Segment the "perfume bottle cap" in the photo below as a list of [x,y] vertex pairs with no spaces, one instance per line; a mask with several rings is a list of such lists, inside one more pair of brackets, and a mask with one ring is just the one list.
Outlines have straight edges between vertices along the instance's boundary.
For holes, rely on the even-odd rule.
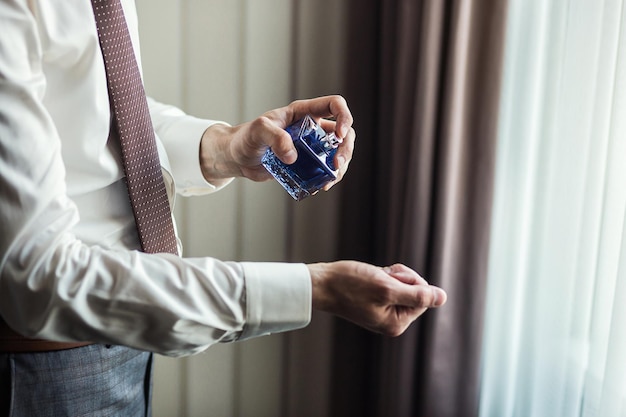
[[343,139],[337,137],[334,133],[335,132],[328,132],[325,137],[321,139],[324,143],[324,147],[328,149],[330,148],[334,149],[338,147],[343,141]]

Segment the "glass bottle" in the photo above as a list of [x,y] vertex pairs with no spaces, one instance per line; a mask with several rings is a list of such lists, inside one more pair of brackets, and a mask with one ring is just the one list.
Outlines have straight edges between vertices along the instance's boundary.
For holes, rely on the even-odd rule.
[[261,161],[264,166],[293,198],[298,201],[316,193],[328,183],[338,178],[334,164],[334,156],[341,141],[332,133],[327,133],[315,122],[311,116],[307,115],[285,129],[291,136],[298,154],[297,160],[292,164],[288,165],[279,160],[271,149],[267,150]]

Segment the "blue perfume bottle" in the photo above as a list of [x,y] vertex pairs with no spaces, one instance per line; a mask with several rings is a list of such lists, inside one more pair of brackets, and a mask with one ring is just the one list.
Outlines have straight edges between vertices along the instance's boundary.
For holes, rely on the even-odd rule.
[[279,160],[271,149],[267,150],[261,161],[264,166],[293,198],[298,201],[303,199],[317,192],[329,182],[337,179],[334,157],[341,141],[334,134],[326,132],[308,115],[284,129],[291,135],[298,154],[297,160],[292,164],[288,165]]

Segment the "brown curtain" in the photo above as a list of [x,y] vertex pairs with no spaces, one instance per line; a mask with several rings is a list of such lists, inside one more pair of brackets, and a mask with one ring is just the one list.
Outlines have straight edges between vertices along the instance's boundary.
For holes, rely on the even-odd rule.
[[402,337],[391,339],[367,333],[344,321],[336,322],[333,357],[332,416],[382,416],[459,417],[477,415],[481,345],[500,86],[506,10],[506,0],[350,0],[347,89],[345,94],[356,118],[357,145],[350,171],[342,185],[340,258],[358,259],[384,265],[402,261],[417,270],[428,280],[448,291],[448,302],[443,308],[426,312]]

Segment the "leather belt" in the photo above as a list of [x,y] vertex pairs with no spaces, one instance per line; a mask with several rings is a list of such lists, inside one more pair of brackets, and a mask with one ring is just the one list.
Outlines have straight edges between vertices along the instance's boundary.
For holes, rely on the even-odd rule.
[[33,339],[20,335],[9,327],[4,320],[0,316],[0,353],[27,353],[53,351],[71,349],[92,344],[91,342],[58,342],[39,339]]

